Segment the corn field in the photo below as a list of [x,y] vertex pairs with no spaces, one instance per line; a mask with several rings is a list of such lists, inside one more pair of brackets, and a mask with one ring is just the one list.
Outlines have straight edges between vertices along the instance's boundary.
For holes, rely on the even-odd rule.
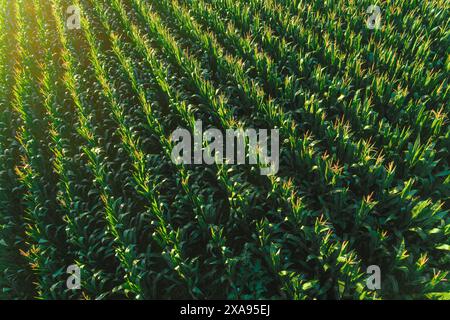
[[[450,55],[449,2],[444,0],[387,0],[383,1],[299,0],[0,0],[0,299],[450,299],[450,128]],[[228,129],[245,128],[277,129],[279,133],[279,171],[272,175],[260,175],[260,164],[187,164],[172,161],[171,155],[176,145],[171,134],[180,127],[193,132],[199,119],[206,128]],[[372,287],[369,269],[379,273],[379,283]],[[373,22],[368,8],[375,5],[381,9]],[[78,285],[69,287],[71,277]],[[79,270],[75,278],[69,270]]]

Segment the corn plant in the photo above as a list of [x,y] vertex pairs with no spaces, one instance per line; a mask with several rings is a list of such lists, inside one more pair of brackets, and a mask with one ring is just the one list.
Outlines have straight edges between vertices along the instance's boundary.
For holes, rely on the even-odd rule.
[[[369,2],[281,0],[7,0],[0,2],[0,299],[448,299],[450,260],[450,183],[449,76],[449,8],[444,0]],[[267,165],[262,161],[245,164],[216,160],[212,163],[175,161],[172,154],[180,146],[172,138],[179,128],[195,136],[198,120],[209,130],[277,129],[279,133],[279,167],[275,175],[260,175]],[[372,29],[367,8],[378,4],[381,17]],[[258,144],[255,150],[246,147],[242,157],[248,161],[264,147]],[[201,140],[199,151],[211,155],[212,141]],[[371,271],[381,275],[372,283]],[[79,270],[77,278],[68,270]]]

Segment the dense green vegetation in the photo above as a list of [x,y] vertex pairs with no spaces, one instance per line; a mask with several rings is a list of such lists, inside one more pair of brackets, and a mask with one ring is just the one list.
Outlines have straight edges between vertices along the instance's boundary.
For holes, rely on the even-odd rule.
[[[0,0],[0,298],[9,299],[357,299],[449,299],[450,241],[450,168],[449,89],[450,55],[449,2],[444,0],[388,0],[378,3],[382,11],[381,28],[372,30],[366,26],[370,1],[312,0]],[[257,165],[184,165],[171,162],[171,133],[179,127],[193,130],[196,119],[217,129],[250,128],[280,129],[280,170],[275,176],[260,175]],[[67,268],[75,263],[81,270],[81,289],[67,289]],[[367,288],[367,268],[373,264],[381,268],[381,290]],[[80,28],[67,28],[69,6],[80,8]]]

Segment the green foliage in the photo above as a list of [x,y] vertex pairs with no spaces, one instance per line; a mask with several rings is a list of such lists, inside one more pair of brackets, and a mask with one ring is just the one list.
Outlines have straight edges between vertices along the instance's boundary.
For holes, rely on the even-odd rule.
[[[448,7],[444,1],[383,1],[381,29],[369,30],[366,25],[368,1],[238,0],[0,0],[0,299],[214,299],[449,299],[450,241],[450,171]],[[276,176],[260,176],[259,165],[190,165],[171,162],[171,133],[180,126],[193,132],[196,119],[221,130],[243,128],[277,128],[280,132],[280,170]],[[75,264],[81,269],[81,290],[66,289],[67,267]],[[381,268],[381,290],[369,290],[366,269],[373,264]],[[73,4],[80,9],[80,30],[66,28],[67,8]]]

